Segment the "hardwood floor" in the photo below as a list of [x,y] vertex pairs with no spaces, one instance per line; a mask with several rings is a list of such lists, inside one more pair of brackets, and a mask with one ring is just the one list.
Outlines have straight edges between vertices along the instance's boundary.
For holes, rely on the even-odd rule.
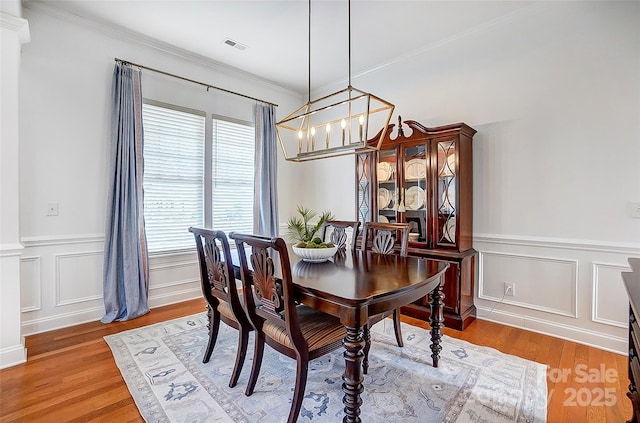
[[[28,363],[0,371],[0,422],[143,422],[113,359],[109,348],[102,338],[106,335],[203,311],[205,307],[201,299],[153,309],[149,314],[129,322],[120,322],[106,325],[95,322],[27,337]],[[463,332],[445,329],[447,335],[545,364],[551,369],[548,373],[548,423],[626,422],[631,415],[631,405],[626,395],[628,385],[626,357],[555,338],[477,319]],[[403,316],[403,321],[419,326],[428,327],[424,322]]]

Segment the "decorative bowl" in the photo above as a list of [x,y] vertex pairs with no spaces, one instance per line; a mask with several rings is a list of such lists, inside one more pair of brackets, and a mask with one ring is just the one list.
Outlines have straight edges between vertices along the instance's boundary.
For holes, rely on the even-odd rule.
[[305,262],[313,262],[318,263],[326,261],[333,256],[334,256],[338,249],[337,245],[333,247],[319,248],[301,248],[293,246],[293,250],[295,254],[302,258]]

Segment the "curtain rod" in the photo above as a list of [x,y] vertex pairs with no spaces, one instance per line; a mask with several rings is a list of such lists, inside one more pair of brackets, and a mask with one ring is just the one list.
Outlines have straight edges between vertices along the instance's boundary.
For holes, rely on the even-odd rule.
[[200,85],[204,86],[208,89],[211,88],[239,96],[256,101],[268,104],[277,107],[278,105],[274,103],[256,98],[219,87],[194,80],[180,76],[156,69],[117,58],[115,58],[115,61],[120,63],[127,64],[151,71],[186,81]]

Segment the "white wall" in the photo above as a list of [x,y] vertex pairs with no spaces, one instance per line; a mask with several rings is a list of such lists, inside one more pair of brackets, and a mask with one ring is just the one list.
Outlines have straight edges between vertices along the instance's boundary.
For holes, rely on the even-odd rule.
[[[619,275],[629,255],[640,256],[640,219],[630,219],[629,202],[640,202],[640,55],[639,3],[635,2],[542,2],[499,21],[406,56],[376,71],[354,77],[354,85],[395,103],[397,113],[430,126],[462,121],[479,130],[474,139],[474,245],[481,255],[476,301],[480,318],[491,319],[623,352],[625,347],[626,300]],[[102,313],[101,280],[111,73],[115,56],[280,103],[277,114],[284,117],[304,100],[292,93],[157,49],[70,19],[59,17],[44,9],[25,10],[33,40],[23,51],[20,120],[20,195],[22,240],[26,247],[22,259],[22,327],[25,334],[100,318]],[[284,223],[299,203],[319,210],[329,208],[341,219],[355,216],[354,157],[299,164],[282,163],[279,174],[280,220]],[[151,261],[151,306],[155,306],[199,295],[194,256],[158,257]],[[228,99],[205,98],[192,87],[145,73],[144,96],[180,104],[181,98],[194,98],[225,111],[240,112]],[[507,278],[516,285],[516,295],[502,301],[502,284]],[[45,217],[47,202],[59,202],[60,215]]]
[[[640,255],[640,219],[630,217],[630,202],[640,202],[640,15],[640,2],[541,2],[482,28],[470,28],[468,32],[404,57],[379,70],[354,78],[353,86],[372,92],[396,105],[396,114],[432,127],[462,120],[479,131],[474,138],[474,246],[480,253],[480,270],[476,301],[479,317],[565,337],[626,353],[627,302],[619,272],[628,269],[626,257]],[[323,192],[323,197],[309,198],[308,205],[341,210],[347,205],[352,217],[355,209],[352,185],[335,183],[353,173],[353,161],[313,163],[315,179],[309,181],[309,192]],[[502,299],[504,281],[516,283],[516,296]],[[330,192],[324,184],[325,180],[332,181]]]
[[[100,318],[104,312],[102,297],[102,278],[111,104],[111,85],[115,57],[218,86],[279,104],[278,116],[284,116],[302,100],[299,95],[239,72],[234,72],[196,57],[172,55],[169,48],[151,40],[141,40],[52,10],[43,5],[32,5],[23,12],[32,29],[32,42],[24,48],[20,100],[20,195],[22,240],[26,247],[21,261],[22,277],[22,334],[30,334]],[[251,121],[253,101],[189,83],[148,71],[143,71],[143,97]],[[150,257],[150,307],[201,296],[195,252],[191,254]],[[297,168],[283,160],[279,167],[279,200],[286,211],[293,202],[290,181],[300,180],[292,175]],[[59,203],[59,216],[46,216],[48,203]]]

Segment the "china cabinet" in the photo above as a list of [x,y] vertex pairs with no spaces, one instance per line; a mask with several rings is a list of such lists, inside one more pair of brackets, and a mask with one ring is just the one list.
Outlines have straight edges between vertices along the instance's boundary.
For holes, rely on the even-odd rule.
[[[406,223],[411,225],[409,254],[448,262],[450,266],[446,273],[444,290],[445,298],[445,326],[462,330],[475,319],[476,311],[473,301],[476,273],[477,252],[472,248],[472,139],[476,131],[464,123],[428,128],[415,121],[403,121],[399,117],[397,125],[390,125],[383,140],[379,151],[359,154],[356,158],[357,199],[357,215],[360,222],[371,221]],[[425,299],[401,308],[404,314],[423,319],[428,319],[430,312],[428,300]],[[378,139],[374,138],[370,142],[377,143]]]

